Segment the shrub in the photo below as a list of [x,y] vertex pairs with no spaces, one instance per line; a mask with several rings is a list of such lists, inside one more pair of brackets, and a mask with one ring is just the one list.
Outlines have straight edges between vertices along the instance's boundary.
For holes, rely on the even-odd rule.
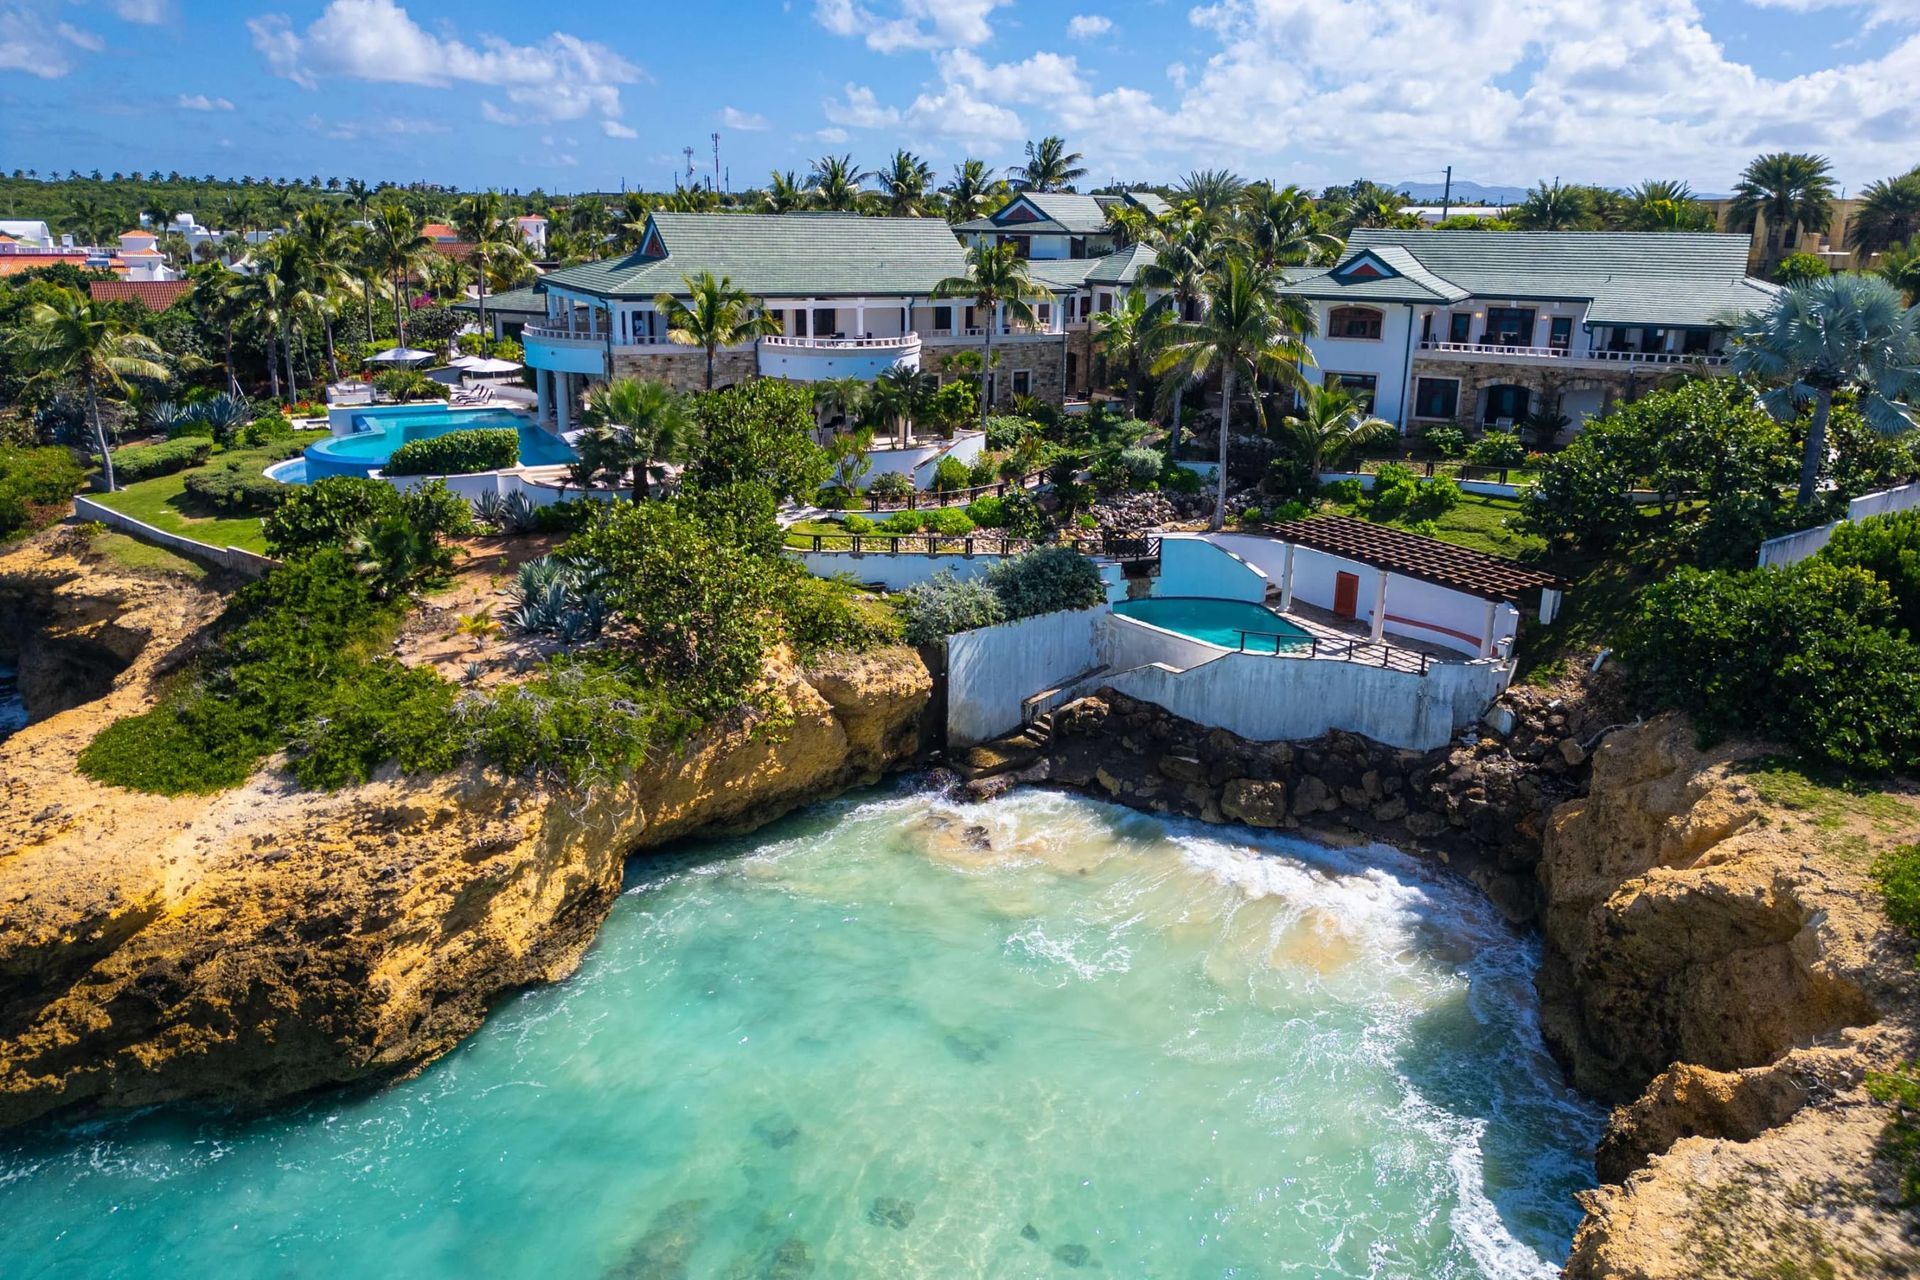
[[869,496],[886,501],[903,500],[915,490],[911,478],[903,473],[889,472],[875,477],[868,487],[867,492]]
[[998,563],[987,573],[986,580],[1000,601],[1005,618],[1014,619],[1061,610],[1089,608],[1106,600],[1106,588],[1095,563],[1067,547],[1047,547],[1031,550]]
[[1421,438],[1429,448],[1444,458],[1458,458],[1466,452],[1467,442],[1464,430],[1456,425],[1435,425],[1422,429]]
[[1920,510],[1909,510],[1837,525],[1821,557],[1835,564],[1864,568],[1888,585],[1898,606],[1897,623],[1920,637]]
[[613,659],[589,655],[555,657],[532,679],[506,688],[494,696],[456,704],[471,745],[480,755],[512,775],[538,775],[573,784],[613,777],[644,762],[653,743],[684,725],[665,705],[658,693]]
[[265,476],[259,457],[229,457],[188,474],[184,482],[185,493],[201,503],[223,513],[240,515],[269,513],[298,486],[288,486]]
[[450,394],[450,388],[419,371],[410,369],[389,369],[376,374],[371,381],[377,391],[399,401],[420,400],[446,400]]
[[396,450],[381,470],[388,476],[454,475],[510,469],[517,465],[519,456],[519,434],[513,428],[477,428],[452,431],[442,435],[409,441]]
[[942,570],[926,583],[908,588],[900,597],[904,638],[912,645],[928,645],[955,633],[992,625],[1005,619],[1004,609],[997,593],[980,578],[960,580],[947,570]]
[[992,486],[999,481],[999,459],[990,453],[983,453],[976,458],[969,470],[969,487],[978,488]]
[[1466,454],[1467,460],[1474,465],[1492,467],[1517,467],[1524,462],[1527,451],[1518,433],[1494,430],[1486,433],[1467,447]]
[[902,510],[893,513],[879,523],[878,531],[886,534],[897,535],[914,534],[920,532],[923,526],[923,513],[916,511]]
[[987,448],[994,451],[1004,451],[1014,449],[1023,438],[1037,431],[1037,424],[1030,419],[1011,415],[995,415],[987,418],[985,426]]
[[1204,482],[1199,474],[1187,468],[1170,464],[1163,473],[1161,480],[1163,490],[1187,496],[1198,494],[1204,486]]
[[200,417],[191,417],[177,420],[166,428],[167,440],[185,439],[204,439],[210,441],[216,440],[216,429],[212,423]]
[[1885,911],[1890,921],[1916,939],[1920,939],[1920,844],[1907,844],[1886,852],[1877,859],[1873,869],[1874,877],[1881,891]]
[[1405,515],[1411,510],[1418,496],[1416,477],[1412,469],[1404,464],[1389,462],[1381,465],[1375,474],[1370,493],[1370,509],[1373,516],[1379,519],[1395,519]]
[[451,767],[461,755],[463,740],[452,713],[456,687],[429,668],[410,668],[388,657],[365,665],[352,679],[337,682],[320,698],[293,742],[292,774],[306,787],[328,790],[367,781],[377,767],[392,760],[406,773],[437,772]]
[[130,484],[175,473],[205,463],[211,455],[212,441],[204,438],[183,438],[152,445],[122,447],[111,452],[116,481],[123,484]]
[[1004,499],[990,494],[974,499],[965,509],[968,516],[977,527],[998,527],[1004,523],[1006,504]]
[[963,537],[972,533],[976,526],[964,509],[957,507],[934,508],[924,512],[924,526],[929,532],[945,537]]
[[377,518],[398,509],[398,494],[394,487],[382,481],[362,477],[341,476],[323,478],[309,485],[293,486],[280,504],[264,519],[262,528],[270,555],[289,559],[326,547],[344,547],[351,537]]
[[1366,492],[1359,480],[1350,478],[1325,483],[1319,487],[1319,494],[1327,500],[1342,505],[1349,506],[1356,505],[1361,502]]
[[757,378],[726,390],[694,397],[689,408],[696,443],[681,483],[689,490],[722,491],[738,484],[755,484],[770,490],[777,499],[801,499],[816,492],[833,471],[832,459],[813,438],[816,424],[811,391],[806,386],[772,378]]
[[283,414],[275,413],[257,418],[242,428],[238,434],[239,442],[250,447],[256,447],[273,440],[289,438],[295,434],[295,427]]
[[86,471],[65,447],[49,446],[33,448],[0,447],[0,538],[4,538],[33,522],[33,508],[63,506],[86,482]]
[[934,470],[931,482],[932,490],[938,492],[952,492],[967,488],[971,480],[971,468],[965,463],[950,455],[941,458]]
[[1313,509],[1307,502],[1293,501],[1281,504],[1268,510],[1267,518],[1270,523],[1282,523],[1305,518],[1312,514]]
[[779,605],[790,641],[803,659],[826,650],[857,651],[900,641],[903,631],[899,615],[883,602],[860,590],[850,578],[822,579],[804,571],[788,575]]
[[1044,531],[1045,523],[1038,506],[1030,492],[1023,489],[1015,489],[1008,492],[1001,500],[1001,528],[1006,537],[1031,540],[1039,538]]
[[1167,459],[1159,450],[1136,446],[1123,449],[1118,454],[1119,468],[1128,488],[1141,491],[1158,482],[1166,467]]
[[1430,521],[1456,508],[1462,500],[1463,494],[1459,484],[1450,477],[1438,476],[1423,479],[1418,482],[1410,513],[1416,519]]
[[607,509],[607,505],[592,499],[559,500],[533,509],[533,524],[535,531],[543,533],[574,533],[588,528],[597,517]]

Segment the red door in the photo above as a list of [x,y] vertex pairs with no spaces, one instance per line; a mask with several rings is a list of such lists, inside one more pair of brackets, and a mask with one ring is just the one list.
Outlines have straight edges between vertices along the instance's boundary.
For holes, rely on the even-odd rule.
[[1350,619],[1356,617],[1359,580],[1357,575],[1345,572],[1336,572],[1333,611],[1337,616]]

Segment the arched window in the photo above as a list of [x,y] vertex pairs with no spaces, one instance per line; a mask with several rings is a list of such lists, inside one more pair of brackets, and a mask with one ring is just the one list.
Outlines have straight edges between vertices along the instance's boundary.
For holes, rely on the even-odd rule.
[[1346,306],[1334,308],[1329,315],[1328,336],[1335,338],[1354,339],[1381,339],[1383,316],[1381,312],[1371,308]]

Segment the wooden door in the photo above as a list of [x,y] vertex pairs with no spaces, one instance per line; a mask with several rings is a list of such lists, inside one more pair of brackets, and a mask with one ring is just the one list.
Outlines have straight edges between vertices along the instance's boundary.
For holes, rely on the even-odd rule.
[[1337,572],[1335,585],[1333,611],[1337,616],[1350,619],[1356,617],[1359,579],[1355,573]]

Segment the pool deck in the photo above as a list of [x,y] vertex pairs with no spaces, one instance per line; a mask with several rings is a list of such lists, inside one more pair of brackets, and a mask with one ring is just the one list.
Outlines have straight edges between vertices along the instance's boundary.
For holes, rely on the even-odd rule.
[[[1321,640],[1340,642],[1362,641],[1353,647],[1351,657],[1324,654],[1314,655],[1324,658],[1388,666],[1396,664],[1391,652],[1419,654],[1434,662],[1464,663],[1475,660],[1458,650],[1397,635],[1389,641],[1371,642],[1369,626],[1362,621],[1340,617],[1327,610],[1296,601],[1292,608],[1281,614],[1283,618]],[[1271,605],[1277,609],[1277,600]]]

